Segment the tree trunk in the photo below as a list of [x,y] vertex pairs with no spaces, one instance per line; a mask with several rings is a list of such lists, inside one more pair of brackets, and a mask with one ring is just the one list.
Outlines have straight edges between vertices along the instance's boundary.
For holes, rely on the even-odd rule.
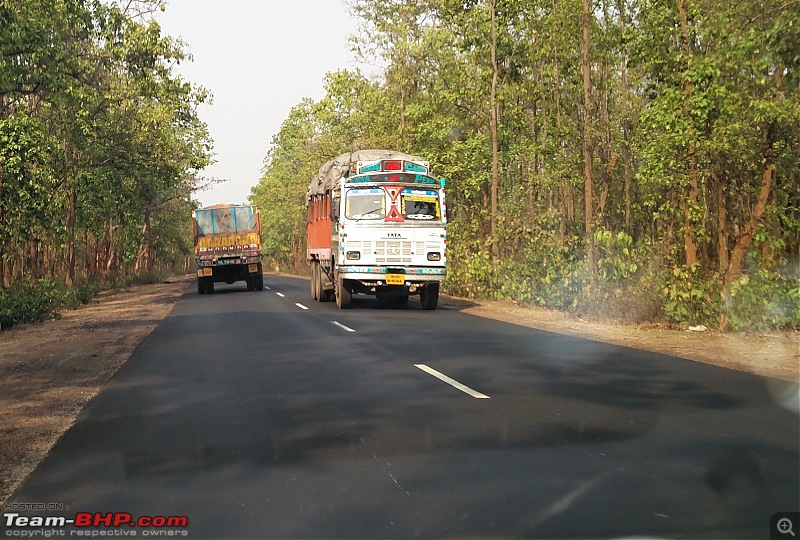
[[[2,166],[0,166],[0,286],[7,287],[10,285],[10,277],[6,271],[5,258],[5,254],[6,250],[5,245],[5,231],[7,226],[5,222],[4,184],[3,182],[4,174]],[[3,101],[5,102],[7,96],[3,96]]]
[[718,212],[717,221],[717,237],[718,267],[720,273],[726,272],[728,265],[727,223],[727,203],[724,190],[723,181],[720,179],[717,183],[716,189],[717,195],[717,208]]
[[[561,141],[562,125],[561,87],[559,64],[556,48],[553,58],[555,85],[556,119],[556,128],[555,141]],[[561,191],[565,207],[566,221],[571,224],[575,219],[575,214],[573,192],[573,187],[568,178],[560,185],[564,188]],[[558,148],[558,153],[561,154],[561,146],[559,143]],[[556,10],[556,5],[554,1],[552,9]]]
[[497,54],[497,22],[496,18],[497,10],[497,0],[490,0],[492,22],[491,31],[492,36],[491,49],[492,75],[490,98],[490,113],[492,154],[491,201],[490,231],[491,241],[491,255],[493,268],[497,268],[499,261],[499,245],[497,233],[498,195],[499,173],[498,109],[497,94],[498,75]]
[[143,233],[145,242],[142,253],[142,263],[139,270],[147,273],[152,272],[153,266],[152,256],[153,246],[153,237],[149,211],[145,209],[144,216],[144,220]]
[[40,276],[39,251],[39,245],[38,238],[34,235],[29,242],[30,260],[30,269],[31,279],[33,283],[38,283]]
[[406,113],[406,91],[405,84],[401,81],[400,96],[400,127],[401,147],[406,151],[410,150],[407,146],[407,136]]
[[66,223],[67,240],[65,258],[66,273],[65,280],[65,284],[70,287],[74,284],[76,264],[75,257],[75,233],[76,217],[77,195],[76,191],[78,170],[77,158],[78,160],[77,148],[73,147],[71,152],[65,141],[65,150],[67,165],[67,172],[70,176],[68,202],[68,213]]
[[598,278],[595,258],[595,245],[593,231],[593,207],[592,146],[590,117],[591,113],[591,82],[589,49],[590,45],[589,31],[590,11],[590,0],[583,0],[582,25],[582,58],[584,101],[584,132],[583,136],[584,142],[584,184],[585,206],[585,226],[587,257],[587,263],[591,269],[594,281]]
[[[622,50],[621,67],[621,78],[620,82],[621,86],[621,109],[623,140],[623,164],[624,186],[625,214],[625,229],[628,234],[632,234],[631,229],[631,201],[630,186],[631,182],[629,136],[628,101],[627,62],[627,48]],[[625,35],[626,25],[625,16],[626,18],[625,0],[620,0],[618,4],[621,34]]]
[[[688,152],[688,173],[689,177],[687,198],[684,207],[684,249],[687,268],[693,266],[697,260],[697,247],[694,237],[694,213],[697,202],[698,185],[696,167],[696,146],[694,140],[695,135],[694,122],[690,120],[688,137],[689,141]],[[688,11],[687,4],[689,0],[678,0],[679,13],[682,35],[682,45],[684,69],[688,71],[688,66],[690,50],[690,40],[688,24]],[[692,92],[692,85],[686,73],[684,77],[683,87],[685,102],[684,115],[690,115],[689,102]]]
[[762,155],[764,159],[761,182],[761,187],[756,204],[748,221],[742,229],[731,252],[730,260],[726,271],[723,292],[723,298],[727,296],[728,286],[741,275],[741,264],[747,249],[752,241],[752,235],[757,226],[762,222],[767,205],[772,185],[774,171],[773,154],[775,127],[771,125],[767,130],[767,135]]

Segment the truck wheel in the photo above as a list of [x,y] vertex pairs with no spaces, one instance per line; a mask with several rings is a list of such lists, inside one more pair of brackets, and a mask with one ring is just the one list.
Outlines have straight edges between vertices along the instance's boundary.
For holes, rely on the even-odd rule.
[[206,294],[206,290],[204,278],[197,277],[197,290],[200,295]]
[[341,309],[345,309],[350,307],[351,299],[351,292],[346,288],[344,279],[340,277],[337,278],[336,289],[335,293],[336,295],[336,302],[337,306]]
[[325,275],[321,265],[317,269],[317,276],[318,298],[319,302],[330,302],[333,297],[333,291],[329,289],[326,290],[324,287]]
[[214,292],[214,284],[213,277],[207,277],[206,280],[206,293],[209,294],[213,294]]
[[438,304],[439,290],[439,284],[435,282],[434,283],[430,283],[425,286],[420,293],[421,302],[423,310],[435,310]]
[[313,300],[320,300],[319,289],[319,272],[320,274],[319,263],[316,261],[312,261],[311,266],[311,278],[310,282],[311,296]]
[[255,276],[249,276],[245,278],[245,279],[247,287],[247,291],[254,291],[255,289]]
[[256,277],[255,280],[255,289],[258,291],[263,291],[264,287],[264,280],[263,273],[259,272]]

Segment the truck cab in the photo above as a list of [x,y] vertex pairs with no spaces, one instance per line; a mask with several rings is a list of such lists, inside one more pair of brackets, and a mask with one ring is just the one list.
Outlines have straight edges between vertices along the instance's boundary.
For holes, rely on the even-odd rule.
[[[437,307],[440,284],[444,279],[446,270],[446,211],[444,182],[431,176],[429,163],[421,158],[397,152],[366,150],[340,156],[336,179],[323,186],[311,184],[309,192],[308,260],[312,268],[312,297],[323,302],[335,296],[338,307],[349,307],[352,294],[374,295],[382,299],[406,302],[411,295],[419,295],[423,309],[430,310]],[[313,187],[325,187],[314,192]],[[341,171],[344,160],[348,165]]]

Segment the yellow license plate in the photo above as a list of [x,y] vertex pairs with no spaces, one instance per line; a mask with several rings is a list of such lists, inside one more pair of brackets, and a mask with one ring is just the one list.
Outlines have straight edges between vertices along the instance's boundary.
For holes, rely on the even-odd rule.
[[386,283],[389,285],[404,285],[405,281],[405,276],[402,274],[386,274]]
[[258,270],[258,265],[256,264],[250,264],[249,263],[248,268],[249,273],[256,273]]
[[210,268],[203,268],[197,270],[197,276],[200,277],[212,276],[212,269]]

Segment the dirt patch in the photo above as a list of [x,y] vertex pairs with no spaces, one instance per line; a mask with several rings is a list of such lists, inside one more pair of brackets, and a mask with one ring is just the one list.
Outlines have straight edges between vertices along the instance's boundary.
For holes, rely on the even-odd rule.
[[648,324],[629,324],[583,320],[562,312],[538,307],[522,307],[509,302],[484,302],[476,303],[462,299],[446,298],[443,302],[444,307],[451,305],[466,313],[534,328],[592,339],[598,341],[665,354],[747,372],[796,382],[800,382],[800,332],[777,332],[762,334],[724,333],[707,329],[702,331],[670,329],[664,325]]
[[[189,276],[160,284],[103,292],[77,310],[64,312],[59,320],[20,326],[0,333],[0,469],[0,506],[46,455],[58,439],[74,422],[80,411],[129,357],[138,344],[166,317],[193,278]],[[477,302],[444,296],[440,300],[441,307],[521,325],[662,353],[773,377],[800,382],[800,332],[759,335],[727,334],[671,330],[654,326],[618,324],[580,320],[563,313],[540,308],[527,308],[504,302]]]
[[21,325],[0,333],[0,464],[0,502],[4,502],[29,473],[35,468],[62,434],[72,425],[81,409],[93,398],[116,371],[130,356],[137,345],[165,318],[188,285],[188,278],[158,284],[101,292],[90,302],[76,310],[63,312],[59,319],[40,323]]

